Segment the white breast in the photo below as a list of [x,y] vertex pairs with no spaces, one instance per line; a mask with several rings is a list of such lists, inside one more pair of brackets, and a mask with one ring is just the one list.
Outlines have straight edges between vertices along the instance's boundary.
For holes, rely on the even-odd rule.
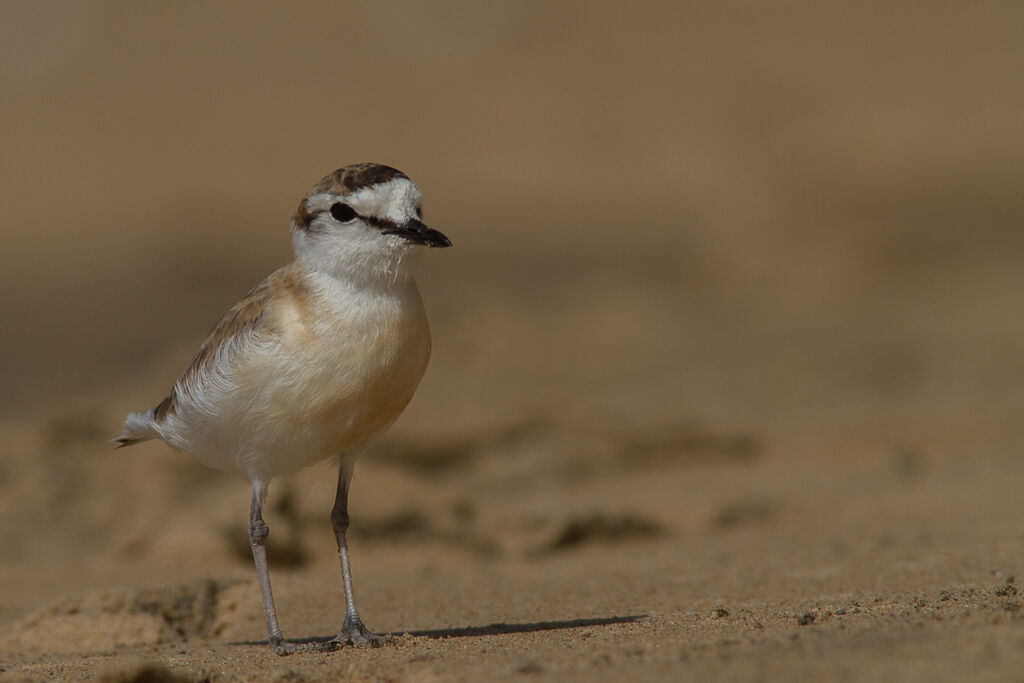
[[172,444],[211,466],[239,471],[250,479],[268,480],[276,475],[294,471],[357,446],[386,430],[408,404],[425,370],[430,352],[430,336],[422,301],[412,280],[390,291],[354,291],[326,282],[314,287],[308,302],[281,301],[267,309],[263,323],[273,332],[241,348],[229,367],[217,368],[222,381],[205,382],[203,389],[182,405],[169,427],[184,439]]

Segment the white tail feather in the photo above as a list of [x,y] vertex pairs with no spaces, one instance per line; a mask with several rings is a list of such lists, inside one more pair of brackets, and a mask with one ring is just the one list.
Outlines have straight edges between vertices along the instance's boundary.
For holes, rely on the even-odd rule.
[[159,437],[154,428],[154,409],[143,411],[130,413],[126,418],[122,435],[112,440],[119,448],[146,440]]

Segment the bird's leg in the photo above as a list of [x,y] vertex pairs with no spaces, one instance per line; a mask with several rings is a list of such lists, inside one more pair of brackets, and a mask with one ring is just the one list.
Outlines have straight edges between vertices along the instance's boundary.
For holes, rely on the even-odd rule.
[[384,643],[386,639],[382,636],[372,633],[363,623],[358,614],[355,604],[346,535],[349,522],[348,507],[348,491],[354,468],[354,458],[343,458],[340,465],[336,497],[331,518],[337,541],[346,606],[346,615],[341,631],[333,638],[332,643],[360,645],[378,645]]
[[254,482],[249,523],[249,535],[266,619],[269,645],[279,654],[289,654],[295,651],[295,646],[285,641],[279,627],[272,593],[267,560],[265,542],[270,530],[262,518],[262,508],[261,499],[265,496],[266,488],[264,484]]

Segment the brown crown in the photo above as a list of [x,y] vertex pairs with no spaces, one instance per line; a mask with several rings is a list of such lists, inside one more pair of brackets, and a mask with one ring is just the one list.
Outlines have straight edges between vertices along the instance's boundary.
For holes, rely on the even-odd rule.
[[334,171],[323,178],[303,199],[293,217],[293,221],[297,227],[304,229],[308,227],[314,216],[306,209],[306,200],[310,195],[323,193],[340,194],[349,194],[363,188],[384,183],[396,178],[408,178],[404,173],[392,167],[375,163],[365,162],[350,165]]

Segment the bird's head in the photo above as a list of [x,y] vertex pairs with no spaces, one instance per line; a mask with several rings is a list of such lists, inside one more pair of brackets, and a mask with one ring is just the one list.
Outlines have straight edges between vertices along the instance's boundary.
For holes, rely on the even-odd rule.
[[359,163],[341,168],[326,176],[303,199],[292,219],[293,248],[297,258],[317,270],[360,279],[398,279],[406,273],[406,257],[416,246],[449,247],[451,243],[446,236],[421,222],[421,190],[405,174],[392,167],[373,163]]

